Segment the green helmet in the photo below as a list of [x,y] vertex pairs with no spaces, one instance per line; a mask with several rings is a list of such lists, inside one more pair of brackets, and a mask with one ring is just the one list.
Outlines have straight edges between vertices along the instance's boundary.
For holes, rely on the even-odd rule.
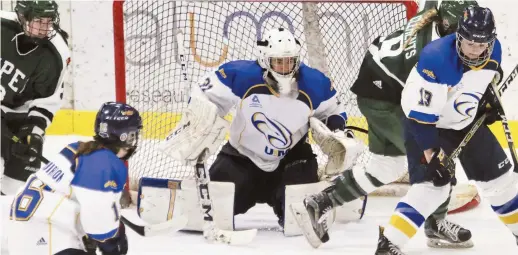
[[[39,42],[42,40],[48,40],[52,39],[55,35],[57,31],[60,31],[59,24],[59,19],[58,4],[54,1],[17,1],[15,8],[15,10],[19,17],[20,22],[25,33],[25,34]],[[28,28],[27,23],[39,18],[50,18],[52,23],[52,29],[48,29],[42,32],[48,31],[48,35],[43,38],[40,36],[36,36],[27,31]]]
[[477,1],[471,0],[459,0],[449,1],[443,0],[438,8],[438,19],[439,17],[438,25],[436,26],[438,34],[442,37],[452,33],[456,32],[459,19],[463,14],[465,9],[469,6],[478,6]]

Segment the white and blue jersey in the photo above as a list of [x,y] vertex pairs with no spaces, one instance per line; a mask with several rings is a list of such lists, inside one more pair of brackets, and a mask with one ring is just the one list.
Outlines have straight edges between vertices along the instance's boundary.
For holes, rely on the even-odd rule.
[[436,128],[459,130],[463,129],[473,122],[477,112],[479,102],[496,73],[501,61],[501,43],[496,39],[493,51],[486,63],[479,67],[469,67],[463,64],[457,53],[456,44],[456,34],[452,34],[427,44],[421,54],[417,64],[412,70],[407,80],[402,95],[401,105],[404,112],[409,119],[414,120],[412,130],[420,146],[424,150],[438,147],[438,134]]
[[86,155],[76,156],[79,143],[72,143],[61,150],[59,154],[49,158],[50,162],[28,178],[27,185],[16,195],[11,212],[11,219],[19,221],[40,220],[44,219],[61,225],[72,229],[79,225],[78,235],[86,234],[90,238],[101,242],[117,236],[119,228],[120,200],[126,181],[128,173],[127,168],[122,160],[117,157],[112,151],[104,148]]
[[328,77],[321,72],[301,63],[297,79],[298,91],[290,95],[280,95],[270,86],[266,83],[263,77],[263,70],[256,61],[237,60],[229,62],[222,65],[216,70],[203,77],[200,82],[200,87],[209,100],[218,106],[220,116],[224,116],[232,107],[236,106],[236,113],[230,128],[230,144],[242,154],[248,157],[261,169],[268,172],[276,169],[280,161],[293,146],[307,135],[309,127],[309,117],[315,117],[324,121],[333,130],[345,127],[347,117],[342,105],[337,98],[337,93]]

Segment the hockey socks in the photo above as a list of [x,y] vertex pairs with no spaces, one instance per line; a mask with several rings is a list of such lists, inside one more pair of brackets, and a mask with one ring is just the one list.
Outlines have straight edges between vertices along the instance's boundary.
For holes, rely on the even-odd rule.
[[442,187],[436,187],[429,183],[413,184],[406,196],[403,197],[397,205],[385,230],[385,235],[391,242],[400,247],[406,243],[416,234],[418,229],[422,226],[426,218],[434,212],[448,198],[450,191],[450,184]]
[[477,186],[482,190],[481,194],[489,201],[493,210],[499,218],[511,231],[516,236],[518,236],[518,176],[511,170],[493,180],[482,182],[484,181],[477,181]]
[[[501,221],[510,229],[515,236],[518,236],[518,190],[516,186],[513,188],[509,188],[509,190],[498,197],[494,197],[490,198],[490,203],[491,201],[492,208],[498,216]],[[503,203],[500,202],[506,200],[508,200]]]
[[366,166],[360,165],[355,166],[353,169],[346,171],[333,180],[335,188],[329,191],[328,192],[332,199],[340,205],[354,200],[362,196],[367,195],[380,187],[393,182],[400,178],[406,171],[405,165],[406,161],[406,156],[387,156],[372,154],[371,158]]

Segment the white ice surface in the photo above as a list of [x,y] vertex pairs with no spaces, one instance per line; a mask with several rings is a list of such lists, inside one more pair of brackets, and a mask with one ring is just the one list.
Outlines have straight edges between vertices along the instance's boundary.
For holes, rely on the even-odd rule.
[[[277,220],[272,210],[266,205],[258,205],[243,215],[236,216],[236,229],[259,228],[259,233],[252,243],[245,246],[235,247],[217,244],[207,244],[200,234],[179,232],[169,236],[141,237],[127,228],[129,243],[129,255],[144,254],[267,254],[294,254],[298,255],[307,254],[374,254],[378,237],[378,225],[386,225],[399,198],[391,198],[369,197],[365,217],[360,221],[348,224],[335,224],[330,232],[331,240],[316,250],[310,247],[302,236],[286,238],[278,229]],[[418,233],[402,250],[408,255],[429,254],[518,254],[518,248],[512,234],[498,219],[489,206],[483,199],[481,205],[470,211],[449,216],[449,219],[458,223],[472,231],[475,247],[470,249],[456,250],[435,249],[426,247],[426,241],[422,229]],[[84,137],[64,136],[47,137],[45,145],[44,154],[49,155],[58,151],[65,145],[78,139],[85,139]],[[135,209],[127,209],[122,213],[129,218],[138,221]],[[2,215],[2,231],[9,231],[5,223],[8,215]],[[11,197],[1,197],[1,201],[4,206],[11,203]],[[2,254],[7,254],[6,247],[2,247]],[[462,181],[464,177],[460,174],[458,178]],[[458,174],[463,170],[459,169]]]

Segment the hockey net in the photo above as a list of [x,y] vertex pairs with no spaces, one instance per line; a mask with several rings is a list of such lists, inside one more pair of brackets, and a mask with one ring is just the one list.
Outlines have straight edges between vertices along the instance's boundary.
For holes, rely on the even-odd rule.
[[[227,61],[242,59],[255,59],[255,43],[268,28],[283,27],[292,31],[302,44],[302,61],[326,73],[333,81],[341,102],[346,105],[350,125],[367,128],[366,122],[357,107],[355,95],[348,90],[356,78],[364,55],[369,45],[377,36],[384,35],[401,28],[411,16],[415,15],[418,6],[412,1],[363,1],[289,2],[285,1],[271,2],[258,1],[250,2],[206,2],[148,1],[114,1],[114,26],[117,100],[131,104],[143,114],[144,127],[139,149],[129,162],[130,190],[136,190],[140,177],[150,177],[184,179],[193,177],[193,168],[183,166],[173,161],[156,149],[158,143],[178,122],[189,97],[191,86],[196,85],[201,75]],[[187,63],[187,82],[181,80],[181,63]],[[188,53],[186,61],[180,61],[178,52],[183,49]],[[325,164],[326,157],[316,148],[320,165]],[[367,151],[360,158],[361,163],[366,163],[371,154]],[[366,141],[366,136],[356,133]]]

